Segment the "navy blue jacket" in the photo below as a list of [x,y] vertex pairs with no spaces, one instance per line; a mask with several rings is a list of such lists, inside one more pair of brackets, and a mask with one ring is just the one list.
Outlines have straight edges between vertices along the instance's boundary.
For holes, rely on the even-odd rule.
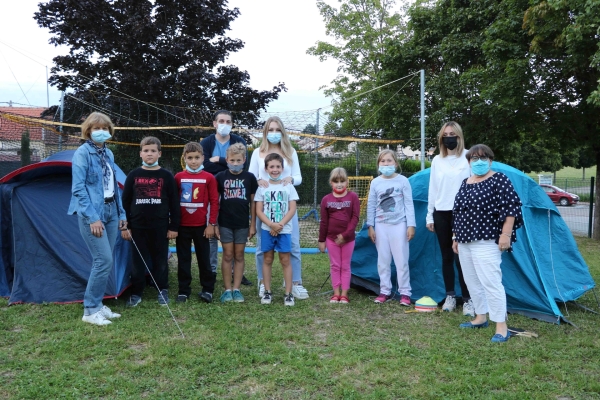
[[[209,160],[212,156],[216,143],[216,139],[215,134],[211,134],[211,135],[203,139],[200,143],[203,149],[204,155],[204,170],[214,175],[222,171],[228,170],[226,158],[221,157],[217,163],[214,163]],[[230,146],[236,143],[242,143],[245,147],[247,146],[246,142],[243,138],[239,136],[234,134],[230,134],[230,138],[229,140]],[[247,170],[248,164],[248,158],[246,154],[246,161],[243,168]]]

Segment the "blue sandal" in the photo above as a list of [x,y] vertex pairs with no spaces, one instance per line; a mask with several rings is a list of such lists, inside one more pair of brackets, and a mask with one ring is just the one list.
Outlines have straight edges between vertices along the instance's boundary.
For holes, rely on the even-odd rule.
[[458,326],[461,328],[469,328],[473,329],[486,328],[489,326],[489,322],[486,320],[484,323],[480,324],[473,324],[473,323],[469,321],[469,322],[462,323]]

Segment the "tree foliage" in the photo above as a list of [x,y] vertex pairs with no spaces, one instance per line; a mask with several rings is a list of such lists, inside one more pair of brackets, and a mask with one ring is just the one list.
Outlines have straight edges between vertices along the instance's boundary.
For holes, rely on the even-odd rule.
[[243,48],[243,41],[226,37],[231,21],[239,15],[238,8],[228,9],[226,0],[51,0],[41,4],[34,17],[40,26],[49,29],[52,36],[50,43],[69,47],[69,54],[53,58],[55,63],[49,81],[60,90],[70,89],[89,99],[97,95],[90,90],[107,94],[132,96],[145,102],[191,107],[205,110],[226,109],[249,112],[241,123],[256,124],[258,111],[265,108],[286,87],[281,82],[269,91],[254,91],[249,85],[249,75],[235,66],[223,64],[229,53]]

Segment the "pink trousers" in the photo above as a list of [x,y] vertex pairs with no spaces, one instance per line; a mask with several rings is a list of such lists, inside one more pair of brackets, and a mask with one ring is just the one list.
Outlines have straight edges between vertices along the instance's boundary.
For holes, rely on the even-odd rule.
[[347,242],[342,245],[337,245],[332,239],[326,238],[326,245],[330,260],[330,266],[332,287],[335,289],[341,286],[342,290],[349,290],[351,277],[351,259],[356,241]]

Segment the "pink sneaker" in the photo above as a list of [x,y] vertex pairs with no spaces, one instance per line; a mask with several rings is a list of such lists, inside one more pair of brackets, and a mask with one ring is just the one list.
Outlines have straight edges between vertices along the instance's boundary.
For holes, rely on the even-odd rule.
[[389,295],[381,294],[373,301],[376,303],[381,304],[386,302],[392,297]]
[[406,295],[402,295],[400,300],[400,304],[403,306],[409,306],[411,305],[411,301],[410,297]]

